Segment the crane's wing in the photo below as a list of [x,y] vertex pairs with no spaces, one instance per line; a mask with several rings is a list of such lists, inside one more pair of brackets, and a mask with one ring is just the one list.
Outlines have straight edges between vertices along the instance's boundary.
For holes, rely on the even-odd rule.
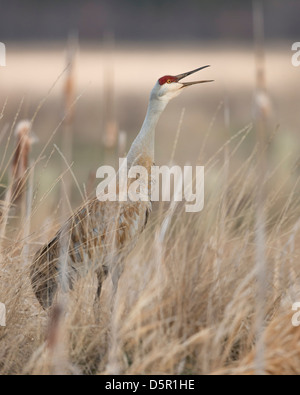
[[133,249],[137,242],[139,236],[146,226],[151,208],[151,202],[100,202],[95,199],[88,202],[79,209],[66,223],[59,231],[50,243],[40,249],[35,256],[30,272],[32,286],[37,298],[44,309],[51,306],[59,285],[65,291],[71,288],[78,277],[84,276],[89,271],[103,271],[103,279],[115,265],[119,265],[121,260]]

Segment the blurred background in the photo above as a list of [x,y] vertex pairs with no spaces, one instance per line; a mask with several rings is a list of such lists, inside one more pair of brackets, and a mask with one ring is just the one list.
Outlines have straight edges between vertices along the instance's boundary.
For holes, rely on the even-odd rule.
[[[252,40],[252,0],[229,0],[225,2],[220,0],[188,0],[184,2],[179,0],[63,0],[46,0],[42,1],[34,0],[1,0],[1,35],[5,40],[28,41],[64,40],[71,29],[78,29],[82,40],[92,40],[97,42],[109,31],[113,31],[117,40],[140,42],[191,40],[207,39]],[[296,38],[299,33],[299,21],[300,5],[298,0],[288,0],[284,2],[277,0],[264,1],[266,14],[266,28],[268,37],[273,39]]]
[[[125,153],[139,130],[146,112],[149,94],[157,79],[166,74],[178,74],[208,64],[213,67],[202,72],[201,78],[214,79],[215,83],[191,88],[170,104],[157,128],[157,165],[168,164],[172,156],[175,138],[180,123],[181,129],[174,159],[178,164],[195,163],[199,160],[202,165],[232,136],[254,120],[254,97],[256,82],[256,67],[254,54],[252,1],[232,0],[225,1],[191,0],[102,0],[98,1],[86,0],[43,1],[33,0],[0,0],[0,41],[7,45],[7,67],[0,69],[0,109],[6,104],[0,128],[9,130],[15,120],[35,117],[33,129],[39,140],[33,147],[32,157],[36,158],[50,139],[49,144],[43,153],[49,160],[40,182],[49,186],[67,166],[56,149],[49,158],[55,142],[70,162],[80,185],[94,179],[94,174],[99,165],[116,163],[118,157]],[[298,88],[300,69],[292,66],[292,44],[300,39],[300,2],[296,0],[265,0],[264,5],[265,29],[265,84],[268,95],[268,127],[271,135],[277,131],[272,148],[274,163],[278,163],[279,158],[288,158],[284,166],[291,167],[298,155],[300,92]],[[235,160],[236,167],[249,155],[255,142],[255,133],[251,132]],[[0,157],[4,155],[7,146],[2,140],[0,148]],[[5,157],[14,149],[12,139]],[[209,132],[205,148],[201,150],[202,142]],[[57,199],[58,188],[54,188],[53,199]],[[81,199],[74,189],[73,200]]]

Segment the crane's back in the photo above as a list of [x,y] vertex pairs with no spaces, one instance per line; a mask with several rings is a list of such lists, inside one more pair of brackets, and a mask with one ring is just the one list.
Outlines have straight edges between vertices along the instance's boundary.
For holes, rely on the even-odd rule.
[[95,198],[79,209],[66,223],[51,241],[37,252],[30,270],[32,286],[37,298],[44,309],[50,307],[59,288],[65,292],[72,288],[78,278],[84,276],[90,271],[96,271],[102,282],[108,272],[112,273],[113,282],[117,282],[123,269],[124,259],[137,243],[138,237],[145,227],[151,210],[151,202],[130,202],[100,202]]

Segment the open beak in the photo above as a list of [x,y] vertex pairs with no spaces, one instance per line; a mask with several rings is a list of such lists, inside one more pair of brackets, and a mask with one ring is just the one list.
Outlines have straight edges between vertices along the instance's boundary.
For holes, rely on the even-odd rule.
[[[199,71],[207,68],[211,66],[208,65],[203,67],[202,67],[189,72],[184,73],[176,76],[177,80],[178,83],[180,81],[184,78]],[[203,80],[199,81],[182,83],[182,88],[197,84],[212,82],[214,81],[212,80]]]

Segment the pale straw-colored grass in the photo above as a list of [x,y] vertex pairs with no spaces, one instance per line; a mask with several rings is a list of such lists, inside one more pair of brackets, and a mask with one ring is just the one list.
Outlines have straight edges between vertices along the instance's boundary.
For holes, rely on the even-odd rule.
[[[100,374],[111,373],[136,374],[168,373],[175,374],[252,374],[257,373],[257,327],[257,260],[255,230],[256,198],[259,187],[259,173],[257,169],[257,147],[238,169],[231,167],[232,156],[243,144],[244,135],[250,132],[246,127],[220,149],[206,170],[206,190],[205,209],[199,214],[185,214],[184,205],[172,205],[168,210],[155,208],[151,221],[138,246],[127,259],[125,271],[121,279],[115,306],[111,306],[111,288],[110,277],[104,284],[100,315],[95,317],[93,306],[96,283],[92,274],[82,279],[63,305],[59,304],[50,316],[41,310],[31,290],[28,274],[28,266],[24,265],[24,244],[28,245],[32,256],[40,243],[45,242],[51,233],[51,229],[40,231],[47,218],[40,218],[40,229],[35,229],[24,239],[16,229],[14,239],[6,239],[2,249],[0,267],[0,300],[7,305],[7,328],[0,328],[0,374],[84,374]],[[265,181],[268,186],[264,209],[266,220],[266,277],[264,285],[264,313],[261,334],[264,346],[264,372],[272,374],[300,374],[300,349],[299,330],[291,324],[292,304],[298,301],[300,239],[299,218],[299,189],[293,175],[287,173],[283,184],[273,171],[268,173]],[[33,199],[33,214],[40,200]],[[49,215],[48,224],[55,223],[55,219]],[[33,187],[35,195],[37,185],[36,180]],[[47,199],[47,192],[42,199]]]

